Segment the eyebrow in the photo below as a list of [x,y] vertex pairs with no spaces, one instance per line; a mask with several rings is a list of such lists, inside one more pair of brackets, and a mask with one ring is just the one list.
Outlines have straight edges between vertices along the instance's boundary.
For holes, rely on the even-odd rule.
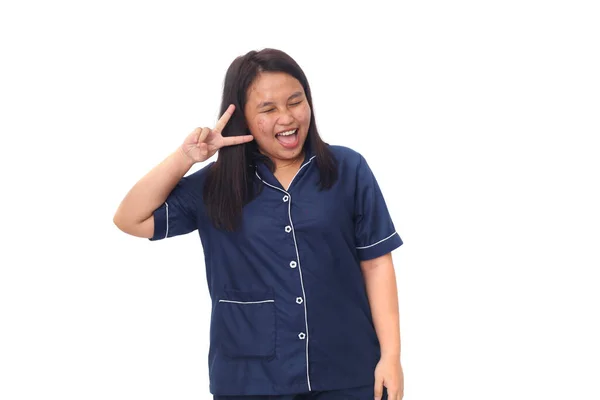
[[[262,108],[268,106],[274,105],[274,103],[270,101],[265,101],[267,102],[261,102],[257,107],[257,109]],[[304,94],[300,91],[298,91],[294,93],[288,98],[288,101],[295,98],[300,97]]]

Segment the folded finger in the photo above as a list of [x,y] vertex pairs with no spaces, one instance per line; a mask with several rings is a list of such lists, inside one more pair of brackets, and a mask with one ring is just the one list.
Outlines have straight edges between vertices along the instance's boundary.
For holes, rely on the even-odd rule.
[[198,146],[205,141],[207,137],[211,130],[209,128],[205,127],[203,128],[202,128],[200,133],[198,137],[198,141],[197,144]]

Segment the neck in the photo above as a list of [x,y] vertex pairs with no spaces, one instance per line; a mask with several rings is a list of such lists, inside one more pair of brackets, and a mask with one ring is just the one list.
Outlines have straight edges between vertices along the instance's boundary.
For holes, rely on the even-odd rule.
[[274,172],[285,173],[289,171],[293,171],[295,172],[299,169],[302,164],[304,160],[305,154],[305,150],[303,149],[298,156],[293,159],[287,160],[281,160],[270,156],[259,148],[258,150],[262,155],[266,156],[270,159],[274,166],[275,170]]
[[303,161],[303,153],[299,155],[300,156],[292,160],[273,160],[275,167],[274,175],[284,189],[288,190],[291,183],[293,179],[296,175],[300,169],[301,165]]
[[295,171],[300,168],[301,165],[304,160],[304,151],[298,155],[295,159],[289,160],[273,160],[275,167],[275,171],[280,173],[284,173],[290,171]]

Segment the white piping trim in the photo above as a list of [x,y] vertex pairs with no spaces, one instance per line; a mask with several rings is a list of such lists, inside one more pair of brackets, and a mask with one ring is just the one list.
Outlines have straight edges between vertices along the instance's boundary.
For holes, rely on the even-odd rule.
[[309,164],[316,156],[312,156],[306,163],[301,166],[294,176],[290,182],[287,189],[283,190],[274,186],[269,184],[262,179],[257,170],[255,170],[255,173],[258,178],[266,184],[289,195],[289,193],[285,190],[289,190],[293,181],[298,174],[302,168]]
[[307,377],[308,391],[312,391],[310,382],[309,369],[308,344],[309,338],[309,332],[307,317],[306,299],[306,295],[303,282],[303,278],[298,248],[295,235],[295,230],[291,216],[291,208],[292,198],[289,194],[288,209],[288,213],[292,230],[293,238],[298,261],[298,265],[300,276],[301,285],[303,296],[305,300],[303,303],[305,312],[306,340],[306,359]]
[[[312,156],[306,163],[301,166],[292,179],[286,189],[287,192],[291,186],[291,185],[295,178],[302,169],[303,168],[311,162],[316,156]],[[291,220],[291,214],[290,216],[290,222]],[[290,197],[290,202],[291,200],[291,195]]]
[[260,301],[250,301],[244,302],[240,301],[224,300],[220,299],[219,302],[231,303],[240,304],[256,304],[274,302],[274,300],[273,299]]
[[358,249],[364,249],[372,247],[385,241],[389,239],[395,235],[396,235],[397,232],[394,232],[394,233],[386,238],[379,241],[373,244],[367,246],[357,247],[355,248]]
[[166,210],[166,229],[165,238],[167,238],[168,237],[169,225],[168,205],[168,204],[165,200]]
[[[305,336],[306,344],[305,349],[306,359],[306,368],[308,391],[312,391],[309,372],[309,356],[308,352],[309,336],[309,332],[307,316],[306,297],[304,286],[300,260],[298,248],[295,235],[295,231],[291,215],[291,209],[292,197],[290,193],[282,189],[272,185],[266,182],[259,176],[257,171],[255,171],[258,178],[266,185],[282,192],[289,196],[288,205],[288,214],[295,247],[300,278],[301,287],[304,299],[303,303],[305,315],[306,338]],[[301,166],[288,185],[288,190],[297,175],[303,167],[309,164],[315,156],[312,156],[306,163]]]

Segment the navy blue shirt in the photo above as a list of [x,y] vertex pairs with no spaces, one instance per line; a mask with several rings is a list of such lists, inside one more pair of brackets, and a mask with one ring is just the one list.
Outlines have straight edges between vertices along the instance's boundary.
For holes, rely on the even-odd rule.
[[404,243],[395,229],[377,182],[365,159],[357,152],[343,146],[329,146],[338,163],[338,181],[328,190],[318,190],[319,173],[314,156],[308,148],[304,162],[286,191],[263,162],[257,165],[255,179],[264,186],[256,198],[244,207],[241,227],[234,233],[216,229],[208,218],[202,198],[203,186],[210,164],[181,179],[162,206],[154,212],[155,226],[154,240],[185,234],[197,229],[203,246],[208,285],[212,303],[209,360],[210,390],[215,395],[235,395],[252,394],[273,395],[350,388],[374,383],[374,370],[380,357],[380,348],[373,322],[360,262],[387,254]]

